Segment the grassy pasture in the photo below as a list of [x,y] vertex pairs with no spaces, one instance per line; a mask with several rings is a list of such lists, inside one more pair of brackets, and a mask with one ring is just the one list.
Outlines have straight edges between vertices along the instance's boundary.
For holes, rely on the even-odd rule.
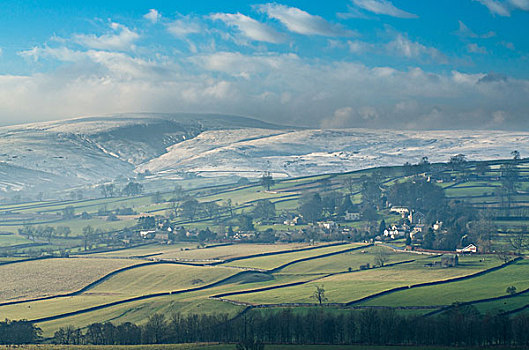
[[120,258],[126,258],[139,257],[159,255],[166,252],[179,251],[182,249],[196,249],[197,244],[192,242],[188,243],[177,243],[169,245],[163,245],[154,243],[147,245],[131,248],[105,252],[99,253],[93,253],[86,256],[93,257],[103,257],[107,258],[111,257]]
[[[180,294],[162,296],[110,307],[100,310],[40,323],[39,326],[43,328],[45,335],[52,335],[57,328],[72,324],[81,327],[96,322],[112,321],[116,323],[130,322],[141,323],[145,322],[150,315],[157,312],[162,313],[169,317],[174,313],[191,314],[206,314],[225,313],[233,317],[242,311],[244,307],[213,299],[208,297],[219,293],[231,292],[243,289],[251,289],[303,280],[299,277],[279,276],[272,280],[262,282],[242,281],[220,285],[209,289]],[[25,310],[18,310],[14,308],[0,307],[0,314],[11,317],[21,311],[27,319],[36,318],[28,316],[37,315],[41,317],[83,309],[87,307],[76,298],[83,298],[81,294],[71,301],[57,300],[54,304],[43,302],[39,304],[30,303],[31,309],[35,307],[45,308],[44,312],[30,314]],[[83,295],[88,299],[92,299],[91,303],[101,304],[115,300],[104,293],[97,295]]]
[[319,259],[316,262],[312,261],[300,262],[287,267],[281,271],[281,274],[313,274],[334,273],[347,271],[350,266],[353,270],[357,270],[360,266],[369,263],[371,266],[375,264],[374,260],[378,251],[386,251],[388,260],[385,264],[391,264],[397,262],[425,258],[424,257],[416,254],[406,253],[394,253],[387,248],[381,247],[368,247],[370,248],[363,249]]
[[187,266],[171,264],[155,264],[157,265],[144,266],[129,270],[116,275],[89,290],[86,294],[118,295],[124,297],[129,297],[160,292],[167,292],[203,286],[228,277],[240,272],[237,269],[217,267]]
[[26,303],[0,306],[0,312],[3,317],[10,319],[25,319],[32,320],[56,315],[84,309],[120,300],[120,297],[115,295],[105,295],[99,294],[97,295],[83,294],[68,297],[64,297],[45,300],[34,301]]
[[[499,300],[473,304],[480,312],[485,313],[492,313],[492,314],[500,312],[509,312],[529,305],[529,293],[524,293],[516,296]],[[527,312],[529,310],[527,308],[523,311]]]
[[188,259],[193,260],[214,260],[221,261],[232,258],[241,257],[269,252],[277,252],[295,250],[310,247],[309,243],[286,243],[284,244],[240,244],[214,247],[205,249],[179,250],[168,251],[157,257],[164,259],[175,259],[184,260]]
[[370,295],[378,292],[398,287],[419,283],[448,279],[468,275],[490,267],[494,263],[488,262],[481,263],[475,258],[469,258],[457,268],[441,269],[431,269],[423,267],[424,261],[420,260],[414,263],[400,265],[389,267],[335,275],[320,279],[316,281],[301,285],[266,291],[230,296],[228,299],[258,304],[293,303],[299,302],[304,303],[313,303],[314,301],[311,297],[316,285],[324,285],[329,302],[347,303]]
[[520,291],[529,288],[529,261],[524,260],[512,265],[508,266],[502,269],[471,279],[442,285],[421,287],[398,292],[367,301],[361,305],[376,306],[414,306],[437,305],[449,305],[455,301],[464,302],[506,295],[506,288],[510,286],[514,286]]
[[280,266],[291,261],[304,258],[317,256],[329,253],[341,251],[360,246],[360,244],[345,244],[341,245],[328,247],[323,247],[316,249],[305,251],[295,252],[291,252],[283,254],[270,256],[252,258],[235,261],[225,264],[225,266],[229,266],[269,270]]
[[163,313],[168,318],[177,313],[184,314],[215,314],[224,313],[234,317],[245,308],[219,301],[206,299],[190,300],[186,300],[181,296],[167,296],[115,306],[94,312],[86,313],[46,322],[38,323],[43,330],[45,336],[52,336],[57,329],[68,325],[76,325],[76,327],[84,327],[95,322],[100,322],[111,321],[116,324],[127,322],[132,322],[140,324],[146,321],[148,317],[155,313]]
[[[134,273],[135,269],[121,273],[108,280],[80,295],[25,303],[12,305],[0,306],[0,314],[10,319],[37,319],[85,309],[136,296],[157,292],[181,289],[187,286],[191,288],[200,286],[205,283],[193,285],[193,279],[209,279],[213,281],[237,272],[237,269],[214,267],[179,266],[184,269],[178,274],[168,276],[163,264],[151,266],[149,277],[144,277]],[[175,312],[216,313],[240,308],[224,302],[216,301],[215,305],[220,307],[211,309],[199,308],[203,303],[213,301],[208,299],[210,295],[250,288],[256,288],[301,280],[297,277],[281,276],[266,280],[247,278],[238,279],[212,288],[180,294],[161,296],[141,301],[136,301],[103,309],[65,318],[80,318],[90,320],[91,324],[113,310],[120,310],[111,316],[122,321],[131,321],[138,322],[146,320],[152,313],[159,309],[164,311],[168,315]],[[140,310],[135,309],[137,305],[143,305]],[[219,271],[226,271],[226,275],[221,275]],[[157,276],[161,277],[161,281],[155,281]],[[130,319],[129,315],[136,315],[134,319]],[[143,285],[143,281],[153,285]],[[144,280],[137,282],[136,277]],[[151,308],[153,304],[157,308]],[[126,288],[131,288],[130,292]],[[64,325],[69,323],[60,323]]]
[[13,234],[15,235],[0,235],[0,247],[8,247],[10,246],[24,244],[33,243],[32,241],[27,239],[24,237],[17,234]]
[[138,263],[140,261],[119,259],[98,259],[70,258],[66,259],[60,258],[21,262],[14,264],[0,265],[0,280],[4,282],[0,286],[0,301],[3,301],[33,298],[53,295],[75,291],[96,280],[109,272]]

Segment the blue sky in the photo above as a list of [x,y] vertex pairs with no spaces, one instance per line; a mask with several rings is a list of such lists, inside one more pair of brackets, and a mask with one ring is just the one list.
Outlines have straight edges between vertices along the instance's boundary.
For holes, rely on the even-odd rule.
[[5,124],[127,112],[212,112],[253,116],[264,120],[316,127],[388,127],[405,129],[456,128],[527,129],[529,101],[529,0],[455,0],[433,1],[401,0],[351,0],[262,2],[235,0],[227,2],[199,0],[191,1],[46,1],[8,0],[2,2],[0,13],[0,123]]

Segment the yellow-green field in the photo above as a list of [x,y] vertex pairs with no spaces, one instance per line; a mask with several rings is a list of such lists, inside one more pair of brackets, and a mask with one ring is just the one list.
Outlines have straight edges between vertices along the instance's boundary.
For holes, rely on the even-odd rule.
[[[169,316],[175,313],[199,313],[203,314],[226,313],[234,317],[248,305],[271,304],[284,304],[296,307],[295,303],[316,303],[312,297],[315,287],[323,285],[328,302],[345,307],[349,303],[394,288],[470,275],[500,265],[499,260],[481,256],[462,256],[458,268],[429,268],[424,265],[441,258],[407,252],[396,252],[384,246],[365,247],[355,244],[320,247],[312,250],[283,252],[286,248],[300,248],[304,246],[288,244],[278,246],[247,244],[181,251],[196,259],[239,257],[267,251],[277,251],[276,255],[238,260],[230,263],[199,266],[160,262],[121,271],[105,279],[78,295],[0,306],[0,314],[5,318],[34,320],[53,317],[57,319],[37,323],[49,337],[57,328],[71,324],[82,327],[94,322],[112,321],[116,323],[129,322],[142,323],[156,311]],[[79,289],[111,271],[134,264],[147,262],[145,260],[130,258],[140,252],[144,254],[180,252],[180,246],[146,246],[117,252],[121,257],[114,257],[109,253],[64,259],[50,259],[0,266],[0,273],[9,283],[3,285],[4,300],[55,295]],[[372,307],[425,307],[427,311],[458,301],[470,302],[488,297],[504,295],[506,286],[515,285],[519,291],[529,287],[529,263],[523,260],[504,268],[462,281],[452,281],[436,286],[418,287],[372,298],[353,306]],[[501,301],[475,304],[481,310],[512,310],[529,304],[529,296],[522,294]],[[381,251],[386,258],[386,266],[359,271],[358,266],[368,263],[372,265]],[[294,263],[272,273],[267,271],[290,262]],[[338,253],[332,256],[320,257],[329,253]],[[295,262],[308,257],[312,260]],[[129,300],[138,297],[145,298],[140,300]]]
[[327,300],[332,303],[347,303],[376,293],[394,288],[420,283],[443,280],[468,275],[493,266],[495,262],[481,262],[476,258],[464,259],[459,267],[442,269],[432,269],[424,267],[427,258],[423,258],[413,263],[341,274],[332,275],[306,284],[279,289],[231,296],[227,298],[233,300],[256,304],[297,303],[310,303],[315,301],[311,297],[316,285],[325,285]]
[[285,244],[242,244],[214,247],[205,249],[179,250],[166,251],[156,258],[165,259],[190,260],[209,261],[207,260],[223,261],[228,259],[270,252],[277,252],[295,250],[310,247],[308,243],[289,243]]
[[86,285],[115,270],[142,262],[137,260],[111,259],[63,258],[48,259],[22,262],[13,264],[4,265],[0,265],[0,302],[13,300],[28,299],[72,292],[80,289]]
[[89,290],[88,294],[100,295],[117,295],[126,297],[161,292],[168,292],[197,287],[209,284],[231,276],[241,271],[241,270],[230,268],[203,266],[187,266],[171,264],[155,264],[132,269],[116,275]]
[[399,292],[373,299],[361,305],[393,306],[391,305],[408,306],[447,305],[455,301],[460,302],[464,302],[501,296],[506,294],[507,287],[515,286],[519,292],[529,288],[529,261],[524,260],[499,270],[471,279],[455,282],[448,284],[433,286],[427,286]]
[[295,260],[311,257],[348,250],[348,249],[360,247],[362,244],[345,244],[343,245],[339,245],[327,247],[324,246],[320,248],[306,251],[294,252],[276,255],[252,258],[230,262],[224,265],[227,266],[261,269],[264,270],[270,270]]

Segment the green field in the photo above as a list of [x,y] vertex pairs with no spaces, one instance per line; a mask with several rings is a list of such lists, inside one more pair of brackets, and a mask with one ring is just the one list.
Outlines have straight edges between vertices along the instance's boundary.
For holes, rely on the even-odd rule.
[[294,260],[321,255],[343,251],[361,246],[358,244],[343,244],[345,245],[340,245],[328,247],[322,247],[317,249],[299,252],[294,252],[286,254],[277,255],[260,257],[253,258],[235,261],[224,265],[228,266],[260,269],[265,270],[271,270]]
[[402,253],[393,253],[388,249],[381,247],[369,247],[359,251],[354,251],[347,253],[332,256],[319,259],[316,262],[312,261],[301,262],[287,267],[281,270],[281,274],[322,274],[342,272],[348,271],[349,267],[353,270],[358,270],[360,266],[365,264],[376,265],[375,259],[376,259],[377,252],[384,251],[387,253],[385,265],[411,260],[415,260],[422,257],[416,255],[418,254]]
[[[78,295],[11,305],[0,306],[0,314],[11,319],[38,319],[86,309],[103,305],[101,309],[39,323],[46,335],[51,335],[57,328],[70,324],[81,326],[103,321],[143,323],[154,311],[169,315],[176,313],[215,313],[224,312],[234,316],[244,308],[238,302],[254,304],[274,304],[315,303],[311,297],[316,285],[323,285],[329,303],[348,303],[393,288],[469,275],[499,265],[499,260],[478,255],[461,257],[457,268],[428,268],[424,264],[441,259],[434,256],[396,252],[383,246],[361,248],[350,252],[342,252],[360,245],[347,244],[302,251],[283,252],[284,248],[302,248],[298,245],[271,246],[263,245],[241,245],[185,250],[181,251],[199,259],[233,256],[252,255],[260,248],[264,251],[277,251],[276,255],[238,260],[227,264],[207,266],[190,266],[166,263],[153,264],[120,272]],[[5,299],[58,294],[78,289],[112,270],[143,261],[130,257],[157,253],[170,254],[171,246],[146,246],[115,252],[120,258],[109,253],[95,254],[82,258],[48,259],[3,266],[6,276],[15,275],[32,277],[16,279],[4,287]],[[523,260],[505,268],[464,281],[450,282],[437,286],[419,287],[374,298],[354,306],[371,307],[385,306],[390,307],[423,306],[432,311],[437,307],[463,301],[470,302],[488,297],[504,295],[506,286],[515,285],[519,291],[529,287],[529,263]],[[528,296],[520,295],[502,301],[476,304],[480,310],[511,310],[529,304]],[[372,263],[379,252],[385,252],[387,266],[358,271],[359,264]],[[241,266],[253,268],[258,266],[263,270],[274,268],[289,262],[294,263],[274,273],[248,271],[239,276]],[[112,306],[104,306],[105,304],[154,293],[167,293],[163,295]],[[235,276],[220,285],[207,286],[231,276]],[[210,297],[226,293],[224,302]],[[252,290],[275,286],[280,287],[262,291]],[[15,290],[28,290],[22,295],[15,295]],[[326,257],[319,256],[335,252],[339,254]],[[402,311],[404,313],[418,313],[426,311]],[[315,258],[308,261],[294,262],[306,258]],[[300,281],[304,284],[287,286]],[[169,293],[179,291],[178,295]]]
[[455,301],[460,302],[464,302],[506,295],[506,289],[510,286],[515,286],[519,292],[529,288],[529,275],[525,273],[529,272],[529,261],[524,260],[520,262],[488,274],[471,279],[442,285],[422,287],[395,293],[370,300],[362,305],[393,306],[391,305],[410,306],[449,305]]
[[478,258],[470,258],[457,268],[439,269],[424,268],[424,261],[419,260],[413,263],[355,272],[332,275],[303,285],[274,290],[237,295],[227,297],[231,299],[256,304],[272,304],[289,302],[300,303],[310,303],[315,301],[310,298],[315,286],[323,284],[326,288],[326,295],[330,303],[347,303],[379,292],[398,287],[419,283],[442,280],[468,275],[492,266],[493,262],[480,263]]
[[[64,257],[0,265],[0,302],[52,297],[47,300],[30,301],[0,306],[0,314],[3,318],[32,320],[56,318],[38,323],[48,337],[58,328],[71,324],[82,328],[94,322],[126,322],[143,323],[156,311],[169,317],[173,314],[206,314],[225,313],[235,318],[248,306],[264,307],[268,310],[278,307],[293,307],[299,312],[316,307],[316,301],[312,296],[317,286],[324,286],[329,309],[339,313],[353,308],[389,308],[406,315],[424,314],[458,302],[470,303],[483,312],[513,311],[529,304],[529,292],[483,303],[481,299],[504,296],[508,286],[516,286],[518,293],[529,288],[529,261],[523,260],[499,270],[461,281],[449,281],[498,266],[502,263],[493,255],[461,256],[459,266],[452,268],[432,268],[424,265],[441,260],[438,256],[400,250],[406,246],[404,238],[390,242],[397,250],[379,244],[355,243],[347,235],[326,237],[324,242],[313,241],[310,234],[318,224],[285,225],[282,218],[272,222],[253,220],[258,234],[270,228],[282,236],[282,241],[271,245],[238,238],[226,239],[227,226],[237,233],[240,224],[235,217],[239,214],[249,213],[259,199],[269,199],[276,204],[276,212],[292,218],[302,196],[310,191],[348,193],[355,204],[361,203],[362,175],[371,176],[375,170],[278,180],[269,192],[256,182],[245,185],[223,185],[192,189],[185,193],[202,203],[216,202],[219,214],[190,219],[181,215],[170,218],[172,227],[186,227],[181,241],[173,242],[140,239],[138,232],[130,231],[139,237],[115,237],[116,231],[136,225],[141,215],[166,214],[172,192],[161,192],[162,203],[154,203],[150,195],[65,201],[37,202],[0,206],[0,213],[9,219],[0,222],[0,231],[16,232],[26,226],[70,226],[70,237],[39,237],[31,240],[19,235],[0,235],[0,264],[40,254]],[[446,189],[447,197],[478,206],[499,207],[497,192],[500,182],[462,179],[461,172],[451,171],[457,179],[438,183]],[[529,196],[522,192],[528,185],[524,183],[513,200],[519,207],[514,219],[498,214],[488,214],[501,231],[496,237],[498,245],[508,246],[513,231],[528,223],[524,216]],[[414,179],[399,167],[388,168],[382,186]],[[131,207],[136,214],[122,216],[112,222],[96,214],[101,210],[113,210]],[[79,294],[66,297],[60,295],[77,291],[114,271],[140,263],[151,264],[118,272]],[[72,205],[76,215],[86,210],[93,218],[61,220],[61,212]],[[375,224],[384,219],[387,225],[401,220],[386,207],[380,209]],[[85,251],[83,229],[88,225],[99,232],[93,234],[98,241]],[[352,227],[361,231],[372,230],[370,221],[339,222],[341,228]],[[382,295],[377,294],[396,288],[437,281],[447,281],[435,286],[420,286]],[[214,240],[194,238],[198,231],[207,229],[219,234]],[[39,222],[39,218],[47,218],[53,222]],[[225,210],[230,201],[232,214]],[[361,270],[359,266],[368,264],[370,268]],[[22,243],[33,246],[21,248]],[[380,255],[385,262],[380,266]]]
[[114,276],[91,289],[88,293],[96,295],[100,294],[105,295],[134,296],[162,292],[167,292],[202,286],[212,283],[231,276],[241,271],[230,268],[214,267],[186,266],[170,264],[155,264],[157,265],[145,266],[129,270]]
[[0,265],[0,278],[3,282],[0,286],[0,302],[14,300],[35,298],[66,293],[75,291],[96,280],[110,272],[142,262],[135,260],[72,258],[68,259],[58,258],[22,262],[14,264]]

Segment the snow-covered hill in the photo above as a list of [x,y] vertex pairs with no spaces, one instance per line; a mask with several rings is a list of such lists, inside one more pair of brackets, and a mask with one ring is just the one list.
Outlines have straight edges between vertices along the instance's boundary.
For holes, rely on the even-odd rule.
[[121,177],[129,177],[148,170],[160,179],[174,178],[185,172],[206,176],[238,175],[243,176],[260,176],[263,171],[271,171],[278,177],[290,177],[333,172],[342,172],[384,165],[401,165],[406,162],[416,163],[423,156],[428,156],[431,161],[447,161],[451,155],[462,153],[472,160],[508,158],[512,150],[519,150],[523,156],[529,155],[529,132],[485,131],[403,131],[354,129],[332,130],[306,130],[269,124],[249,118],[215,115],[171,114],[131,114],[106,117],[82,118],[53,122],[27,124],[0,128],[0,191],[37,190],[54,190],[83,185],[91,185]]
[[404,131],[353,129],[337,130],[289,130],[283,131],[255,129],[246,129],[234,131],[207,131],[192,139],[169,147],[167,153],[140,166],[139,169],[148,169],[154,173],[169,173],[173,170],[197,172],[205,176],[234,173],[235,172],[245,176],[259,176],[263,171],[270,170],[278,176],[291,177],[333,172],[344,172],[378,166],[393,165],[401,165],[407,162],[416,163],[425,155],[433,162],[446,161],[452,156],[461,153],[474,160],[509,158],[511,151],[518,150],[524,155],[529,154],[529,132],[479,131]]

